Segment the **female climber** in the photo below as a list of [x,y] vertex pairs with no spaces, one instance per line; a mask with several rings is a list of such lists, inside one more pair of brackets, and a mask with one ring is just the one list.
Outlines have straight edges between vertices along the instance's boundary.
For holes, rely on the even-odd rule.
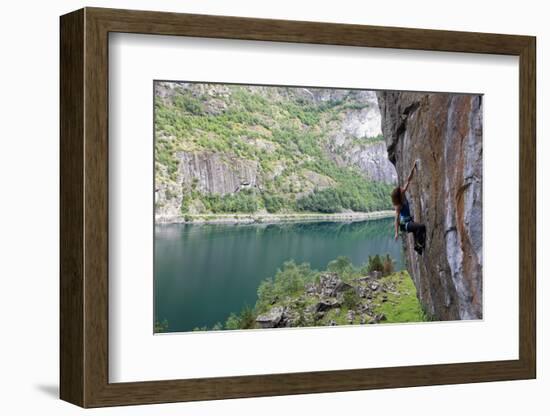
[[425,247],[425,242],[426,228],[424,224],[415,223],[411,214],[408,201],[405,195],[405,193],[408,189],[418,162],[415,163],[407,179],[407,181],[404,187],[396,187],[391,194],[392,202],[395,209],[395,240],[397,240],[399,236],[399,230],[404,231],[409,233],[413,233],[414,239],[414,250],[421,255]]

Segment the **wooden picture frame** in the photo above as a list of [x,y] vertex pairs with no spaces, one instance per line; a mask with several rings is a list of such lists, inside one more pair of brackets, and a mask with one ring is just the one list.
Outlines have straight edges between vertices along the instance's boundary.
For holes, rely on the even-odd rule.
[[[535,136],[536,88],[536,41],[534,37],[523,36],[307,22],[92,8],[86,8],[62,16],[60,20],[60,113],[60,190],[60,398],[83,407],[93,407],[297,394],[536,378],[536,147]],[[297,373],[122,383],[108,383],[108,222],[108,36],[110,32],[305,43],[506,55],[518,56],[520,69],[519,218],[519,360],[514,360]]]

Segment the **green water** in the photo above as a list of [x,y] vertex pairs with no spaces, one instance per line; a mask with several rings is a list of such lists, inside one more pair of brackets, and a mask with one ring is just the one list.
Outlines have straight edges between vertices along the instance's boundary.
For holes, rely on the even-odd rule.
[[324,270],[328,262],[340,256],[348,256],[356,266],[363,264],[369,255],[389,253],[396,261],[396,269],[402,268],[401,244],[393,240],[393,219],[383,219],[360,222],[343,223],[339,222],[292,223],[262,225],[187,225],[179,224],[155,226],[155,258],[154,262],[155,298],[155,321],[160,322],[166,319],[169,325],[168,332],[189,331],[196,327],[211,327],[217,322],[224,323],[230,312],[238,312],[246,305],[253,306],[256,301],[256,293],[259,283],[265,278],[274,276],[277,269],[287,260],[294,259],[297,263],[308,262],[313,269]]

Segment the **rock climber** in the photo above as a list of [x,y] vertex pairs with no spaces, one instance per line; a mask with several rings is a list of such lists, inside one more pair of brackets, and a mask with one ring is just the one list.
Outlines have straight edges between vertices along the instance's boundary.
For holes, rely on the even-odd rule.
[[409,233],[413,233],[414,239],[414,250],[420,255],[424,252],[425,244],[426,229],[425,225],[415,222],[411,214],[409,204],[405,194],[408,189],[417,166],[417,162],[415,161],[404,187],[397,187],[392,191],[391,196],[392,202],[395,209],[395,240],[397,240],[399,236],[399,230]]

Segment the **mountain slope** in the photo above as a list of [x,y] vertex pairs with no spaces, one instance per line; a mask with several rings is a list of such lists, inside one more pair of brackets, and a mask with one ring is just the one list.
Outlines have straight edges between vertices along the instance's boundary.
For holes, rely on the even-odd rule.
[[280,213],[302,211],[329,213],[347,211],[367,212],[390,208],[388,193],[396,178],[396,171],[388,160],[380,129],[380,116],[375,94],[367,91],[250,86],[164,82],[155,82],[155,213],[157,220],[165,221],[184,216],[238,212],[261,212]]

